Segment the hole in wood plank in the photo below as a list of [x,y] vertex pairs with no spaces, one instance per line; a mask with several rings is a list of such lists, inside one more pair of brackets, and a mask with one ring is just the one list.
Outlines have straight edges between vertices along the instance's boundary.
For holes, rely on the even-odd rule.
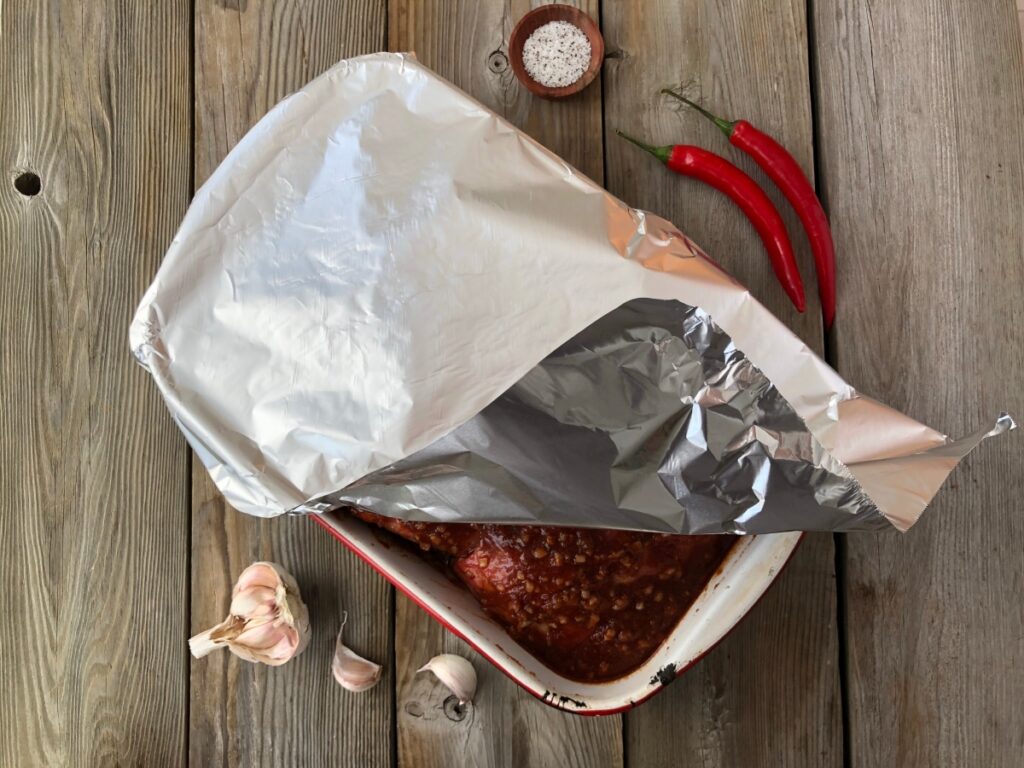
[[492,73],[498,74],[502,74],[508,69],[509,63],[507,56],[502,50],[495,50],[488,55],[487,66]]
[[450,695],[443,701],[443,710],[448,719],[455,722],[459,722],[466,718],[468,711],[468,704],[461,704],[456,696]]
[[14,180],[14,188],[21,194],[29,197],[37,195],[41,190],[41,180],[38,175],[30,171],[26,171],[18,175]]

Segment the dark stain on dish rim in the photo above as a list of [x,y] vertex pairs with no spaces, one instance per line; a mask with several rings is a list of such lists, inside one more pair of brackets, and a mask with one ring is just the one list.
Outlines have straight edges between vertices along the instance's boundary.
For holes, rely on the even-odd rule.
[[570,704],[579,709],[584,709],[588,708],[588,704],[584,701],[572,698],[568,696],[558,694],[546,689],[541,698],[547,702],[556,702],[563,707]]
[[677,665],[673,663],[669,663],[661,668],[650,680],[650,685],[659,685],[666,686],[673,682],[677,677]]

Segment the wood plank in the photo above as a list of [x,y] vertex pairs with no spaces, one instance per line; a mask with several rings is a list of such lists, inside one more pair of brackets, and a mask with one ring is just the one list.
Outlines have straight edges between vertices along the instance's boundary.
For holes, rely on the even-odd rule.
[[[200,631],[224,616],[233,580],[248,563],[259,558],[277,560],[295,574],[311,613],[313,639],[303,654],[283,667],[272,669],[241,662],[226,653],[215,654],[192,664],[190,763],[195,766],[219,765],[392,766],[393,691],[390,587],[310,521],[293,518],[258,521],[228,508],[197,461],[193,470],[192,631]],[[246,130],[277,102],[340,59],[384,48],[386,11],[383,1],[276,3],[269,0],[200,0],[196,5],[195,184],[201,184]],[[361,653],[386,665],[383,682],[370,692],[355,695],[340,688],[330,676],[330,661],[342,611],[349,611],[345,642]]]
[[[179,765],[186,752],[188,477],[186,448],[147,377],[129,355],[126,333],[134,309],[185,209],[189,195],[189,2],[174,0],[157,4],[48,2],[0,4],[0,270],[0,486],[3,490],[0,541],[0,612],[0,765]],[[33,196],[27,176],[16,189],[14,179],[27,171],[37,175],[41,190]]]
[[[1012,0],[971,1],[909,0],[896,4],[843,1],[814,5],[821,169],[839,254],[840,301],[836,347],[838,368],[860,389],[952,434],[962,434],[988,420],[1002,408],[1024,415],[1024,309],[1019,298],[1024,278],[1024,138],[1018,126],[1024,111],[1024,63]],[[857,766],[940,765],[1018,766],[1024,749],[1024,710],[1019,704],[1024,685],[1024,520],[1018,511],[1024,487],[1018,435],[985,445],[960,468],[921,523],[905,536],[851,536],[845,541],[851,755]]]
[[[590,768],[596,766],[623,766],[620,716],[593,718],[580,717],[556,711],[529,695],[465,643],[451,634],[400,593],[396,601],[396,649],[398,748],[399,766],[434,768],[469,765],[490,768],[494,766],[554,768]],[[449,691],[428,673],[416,674],[417,669],[438,653],[453,653],[471,660],[478,674],[478,687],[474,702],[461,709],[454,707]]]
[[[426,0],[389,0],[389,51],[414,51],[420,60],[551,149],[598,183],[603,181],[603,162],[601,136],[601,84],[599,79],[577,96],[556,102],[536,98],[518,84],[507,58],[507,39],[517,21],[532,7],[548,3],[523,0]],[[577,0],[565,3],[581,8],[597,20],[599,15],[597,0]]]
[[[405,598],[399,597],[396,607],[396,661],[398,680],[399,765],[423,767],[473,764],[483,766],[621,766],[621,718],[577,718],[557,712],[532,698]],[[507,63],[505,43],[514,23],[529,9],[529,2],[495,0],[391,0],[389,7],[389,46],[392,50],[415,51],[420,60],[523,129],[599,182],[603,178],[600,83],[596,83],[578,96],[561,104],[537,100],[520,87]],[[457,713],[443,706],[448,693],[428,675],[416,675],[414,671],[436,652],[456,652],[472,660],[480,677],[479,694],[467,712]],[[577,4],[597,19],[598,0],[588,0]]]
[[[608,188],[627,202],[667,216],[751,289],[754,294],[820,353],[822,346],[812,266],[800,226],[789,205],[751,161],[729,145],[713,125],[658,96],[662,86],[678,86],[725,116],[744,117],[781,140],[809,172],[813,171],[811,113],[804,3],[797,0],[750,0],[723,2],[712,0],[665,0],[641,3],[605,3],[603,26],[609,49],[619,53],[605,65],[605,111]],[[696,760],[709,765],[759,765],[769,757],[772,765],[840,765],[842,757],[833,542],[829,535],[809,535],[769,594],[725,641],[665,692],[626,716],[627,764],[669,767]],[[767,190],[787,222],[808,288],[808,314],[798,316],[777,284],[755,232],[729,200],[709,188],[671,174],[611,132],[617,127],[657,143],[692,143],[713,150],[746,169]]]
[[1024,0],[1017,0],[1018,19],[1020,30],[1022,37],[1024,37]]

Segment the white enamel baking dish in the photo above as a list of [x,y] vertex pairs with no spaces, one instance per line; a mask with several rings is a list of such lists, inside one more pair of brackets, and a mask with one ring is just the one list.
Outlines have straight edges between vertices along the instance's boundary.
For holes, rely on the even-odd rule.
[[609,682],[593,684],[581,683],[558,675],[515,642],[505,630],[486,616],[471,594],[407,548],[383,542],[380,530],[347,516],[328,514],[314,518],[327,530],[448,629],[466,641],[523,688],[553,707],[584,715],[614,714],[635,706],[655,694],[704,655],[731,630],[767,590],[797,546],[801,533],[791,533],[742,537],[674,631],[646,663],[628,675]]

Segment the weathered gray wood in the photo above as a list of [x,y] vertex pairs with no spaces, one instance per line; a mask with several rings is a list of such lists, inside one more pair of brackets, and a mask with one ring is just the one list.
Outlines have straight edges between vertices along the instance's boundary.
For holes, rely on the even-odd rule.
[[[391,766],[392,762],[393,692],[390,598],[388,585],[309,520],[283,519],[260,522],[227,508],[198,461],[193,476],[192,631],[199,631],[222,618],[234,578],[251,560],[278,560],[295,574],[310,609],[314,637],[302,656],[276,669],[250,665],[222,652],[192,663],[190,763],[196,767],[211,765]],[[384,1],[278,3],[255,0],[221,3],[205,0],[196,3],[195,184],[201,184],[245,131],[281,98],[342,58],[383,48],[385,39]],[[363,654],[384,663],[387,670],[381,684],[366,694],[350,694],[335,683],[330,674],[333,645],[343,610],[349,613],[345,642]]]
[[1024,37],[1024,0],[1017,0],[1018,19],[1022,37]]
[[[189,718],[188,468],[186,451],[148,379],[128,357],[124,329],[184,210],[189,194],[189,3],[56,2],[0,4],[0,268],[0,521],[0,610],[0,762],[4,765],[162,765],[195,764],[390,764],[396,724],[402,765],[619,765],[618,718],[598,722],[559,715],[524,695],[480,659],[480,699],[461,722],[447,719],[442,688],[411,670],[436,650],[469,651],[402,598],[397,601],[397,664],[393,666],[386,585],[309,523],[287,520],[261,524],[226,509],[200,467],[194,467],[191,631],[220,619],[233,578],[252,559],[272,556],[294,569],[314,613],[315,639],[302,657],[277,671],[251,667],[221,654],[193,664]],[[952,432],[966,431],[1003,406],[1024,414],[1022,280],[1024,58],[1011,0],[871,4],[814,2],[822,185],[840,248],[840,309],[835,346],[841,371],[860,388]],[[1013,510],[1024,484],[1012,437],[984,447],[961,471],[923,523],[905,537],[850,537],[847,542],[850,738],[853,765],[1016,765],[1022,746],[1022,525]],[[830,541],[809,538],[777,586],[733,636],[664,694],[626,718],[630,764],[836,764],[840,758]],[[811,167],[804,3],[605,0],[607,127],[702,144],[752,169],[708,124],[664,109],[655,94],[661,85],[685,83],[717,109],[749,117],[779,136]],[[196,4],[195,178],[200,184],[232,145],[276,100],[344,56],[384,47],[384,1],[273,3],[268,0],[199,0]],[[567,104],[536,102],[517,87],[499,51],[527,2],[390,0],[389,45],[409,49],[597,179],[603,178],[600,85]],[[672,218],[817,347],[816,322],[797,319],[771,277],[755,237],[725,199],[662,170],[609,137],[607,179],[614,193]],[[382,686],[358,698],[339,690],[327,675],[332,637],[342,609],[350,609],[349,643],[389,668]],[[27,198],[12,186],[22,169],[39,174],[43,192]],[[802,240],[796,236],[805,276],[811,275]],[[775,194],[793,233],[796,220]]]
[[[541,142],[599,183],[604,178],[601,135],[601,84],[599,79],[577,96],[555,102],[536,98],[518,84],[507,59],[507,39],[515,23],[532,7],[547,3],[521,0],[389,0],[388,35],[389,50],[414,51],[420,60]],[[582,8],[596,20],[599,14],[597,0],[578,0],[566,3]]]
[[[527,694],[484,658],[438,624],[404,596],[398,595],[396,603],[396,669],[398,688],[397,714],[399,765],[414,768],[448,768],[454,766],[572,768],[622,765],[621,717],[585,718],[558,712]],[[440,653],[455,653],[471,660],[478,674],[478,690],[473,702],[461,709],[454,708],[450,692],[429,673],[415,673],[430,657]]]
[[[398,741],[400,766],[474,766],[588,767],[622,765],[621,718],[592,719],[561,714],[534,699],[405,598],[399,597],[396,607],[396,663],[398,679]],[[389,45],[392,50],[414,50],[419,59],[516,124],[599,182],[603,175],[599,82],[571,100],[557,104],[535,99],[519,86],[505,57],[505,43],[513,25],[529,8],[529,3],[467,0],[391,0],[389,11]],[[478,697],[462,716],[444,708],[447,692],[429,675],[415,675],[415,670],[436,653],[452,651],[472,659],[480,677]],[[591,0],[580,5],[596,19],[599,3]]]
[[[149,380],[129,354],[126,331],[134,309],[189,199],[188,80],[189,3],[176,0],[157,4],[48,2],[0,4],[0,381],[0,707],[0,764],[7,766],[178,765],[186,751],[188,482],[186,449]],[[13,180],[27,170],[39,175],[42,191],[33,197],[18,193]]]
[[[814,5],[821,169],[839,254],[839,307],[836,350],[839,370],[860,389],[952,434],[961,434],[992,418],[1002,408],[1024,415],[1024,309],[1020,300],[1024,276],[1024,65],[1013,0],[918,0],[871,4],[842,0]],[[921,523],[905,536],[848,536],[846,576],[851,754],[856,766],[936,765],[1019,766],[1024,749],[1024,600],[1024,519],[1019,510],[1024,488],[1019,434],[985,445],[960,468]]]
[[[795,214],[756,166],[727,142],[718,129],[690,111],[680,111],[658,93],[663,86],[679,86],[725,116],[747,118],[780,139],[810,172],[812,168],[812,132],[804,3],[793,0],[664,0],[640,4],[604,3],[603,27],[609,49],[620,54],[605,63],[605,112],[608,188],[626,201],[670,218],[745,284],[814,349],[822,349],[812,264]],[[832,540],[829,536],[808,536],[777,584],[731,636],[667,691],[626,716],[628,765],[675,766],[683,764],[824,766],[842,763],[842,744]],[[807,285],[808,314],[799,316],[776,283],[755,232],[729,200],[709,188],[670,173],[650,157],[613,135],[617,127],[658,144],[693,143],[721,154],[750,172],[766,188],[787,221]]]

